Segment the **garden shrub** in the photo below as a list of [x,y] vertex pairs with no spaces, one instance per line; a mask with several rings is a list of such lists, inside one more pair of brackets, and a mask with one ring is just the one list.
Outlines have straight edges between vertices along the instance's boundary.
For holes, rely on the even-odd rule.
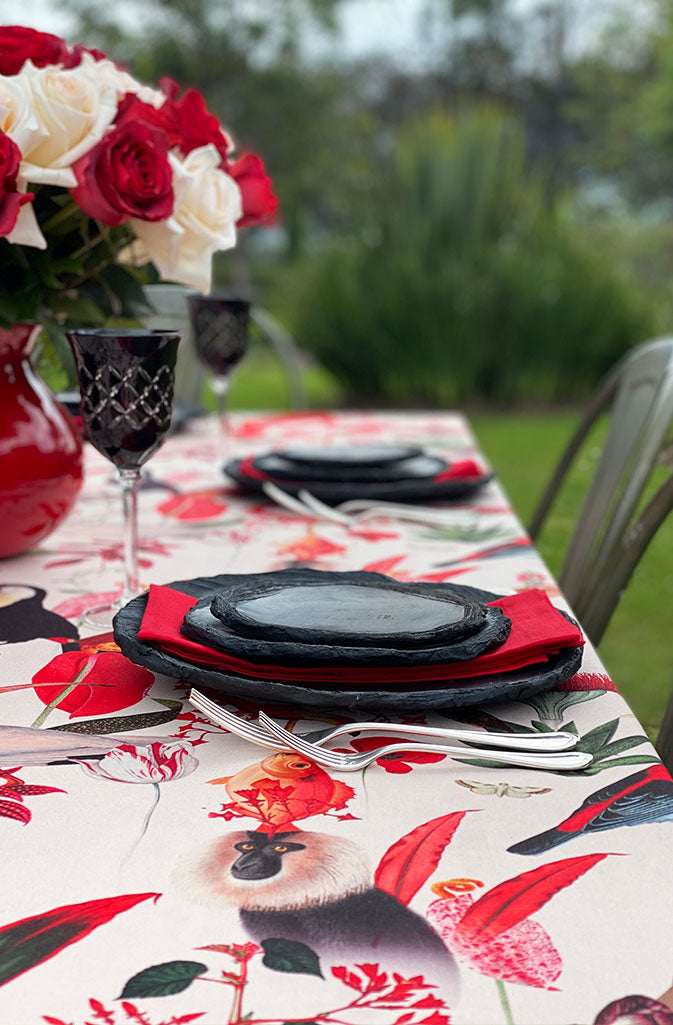
[[612,264],[610,252],[600,248],[562,200],[552,201],[543,171],[526,166],[524,132],[511,118],[489,107],[477,108],[454,120],[439,112],[422,117],[399,132],[362,210],[360,236],[323,248],[298,275],[292,325],[296,338],[337,378],[350,402],[402,405],[442,406],[461,401],[520,402],[574,399],[587,393],[626,349],[650,336],[653,320],[650,306],[637,287]]

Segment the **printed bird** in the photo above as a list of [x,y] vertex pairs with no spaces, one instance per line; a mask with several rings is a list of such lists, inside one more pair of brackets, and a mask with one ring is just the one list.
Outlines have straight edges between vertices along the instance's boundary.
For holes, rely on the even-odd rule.
[[279,829],[296,829],[292,821],[324,813],[332,809],[342,809],[354,794],[353,788],[333,778],[313,761],[296,754],[276,753],[251,766],[246,767],[232,776],[209,780],[213,784],[223,784],[232,803],[223,806],[224,818],[253,817],[262,823],[260,830],[272,835]]
[[579,808],[557,826],[513,845],[508,848],[509,852],[526,855],[538,854],[580,835],[620,827],[667,821],[673,819],[673,781],[663,765],[656,764],[596,791],[587,798]]
[[0,643],[16,643],[41,638],[50,639],[65,643],[77,639],[79,635],[75,624],[55,613],[43,608],[42,603],[47,593],[43,589],[28,585],[7,583],[0,585]]

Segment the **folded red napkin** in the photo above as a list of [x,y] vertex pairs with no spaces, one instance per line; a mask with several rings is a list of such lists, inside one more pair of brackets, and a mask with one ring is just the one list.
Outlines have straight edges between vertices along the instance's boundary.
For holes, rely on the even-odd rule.
[[[430,479],[435,483],[440,483],[447,480],[456,479],[473,479],[484,476],[484,471],[474,460],[466,459],[452,463],[444,470]],[[239,462],[239,472],[252,479],[260,481],[278,480],[271,475],[257,468],[254,464],[255,457],[251,456]],[[297,485],[307,485],[306,481],[299,482],[295,481]],[[292,484],[292,481],[284,480],[284,484]]]
[[184,617],[198,599],[164,586],[151,585],[149,595],[138,638],[193,663],[256,678],[342,685],[346,671],[349,684],[406,683],[459,679],[514,670],[545,661],[562,648],[582,646],[585,642],[581,631],[570,623],[551,603],[545,592],[535,588],[488,603],[501,608],[512,624],[508,638],[500,647],[470,661],[411,667],[385,667],[367,668],[338,666],[294,667],[247,661],[195,642],[180,632]]

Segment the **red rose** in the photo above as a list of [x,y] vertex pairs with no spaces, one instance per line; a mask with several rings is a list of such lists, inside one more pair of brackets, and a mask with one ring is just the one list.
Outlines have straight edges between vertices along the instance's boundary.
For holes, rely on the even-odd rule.
[[172,133],[171,146],[178,145],[184,157],[193,150],[208,144],[214,144],[225,163],[229,144],[217,118],[207,110],[202,95],[195,89],[188,89],[180,99],[169,97],[161,109],[172,119]]
[[46,705],[53,700],[84,671],[81,681],[56,707],[70,713],[70,718],[106,714],[128,708],[142,700],[154,681],[154,675],[148,670],[133,664],[118,652],[105,652],[94,654],[88,652],[72,651],[56,656],[32,677],[37,697]]
[[115,124],[118,127],[132,123],[150,126],[164,133],[167,148],[172,148],[175,144],[170,137],[174,134],[175,129],[173,121],[166,109],[166,104],[158,109],[151,104],[141,100],[134,93],[126,93],[119,103]]
[[96,62],[107,59],[107,55],[96,48],[90,48],[86,47],[81,44],[75,44],[69,54],[69,58],[66,62],[68,67],[75,67],[79,65],[83,54],[89,54]]
[[5,133],[0,133],[0,236],[4,237],[10,233],[15,226],[20,207],[34,198],[34,193],[19,193],[16,189],[17,175],[21,159],[21,152],[14,142]]
[[71,58],[67,45],[61,38],[48,33],[44,33],[22,26],[1,26],[0,31],[0,75],[15,75],[20,71],[25,61],[30,59],[37,67],[53,64],[63,64],[69,66]]
[[166,140],[162,133],[147,124],[130,122],[117,127],[73,166],[79,185],[72,190],[72,196],[81,208],[91,217],[113,227],[132,218],[148,221],[161,221],[170,216],[173,206],[172,172],[167,157]]
[[227,168],[228,173],[233,177],[241,190],[243,206],[243,215],[237,223],[237,228],[266,222],[271,219],[277,210],[278,200],[272,190],[272,183],[266,172],[261,160],[256,154],[245,154]]

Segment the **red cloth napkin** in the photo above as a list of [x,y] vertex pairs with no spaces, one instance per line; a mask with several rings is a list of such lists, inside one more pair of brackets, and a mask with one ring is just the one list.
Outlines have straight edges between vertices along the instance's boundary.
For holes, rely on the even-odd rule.
[[[474,460],[466,459],[452,463],[443,471],[431,478],[434,483],[440,483],[447,480],[456,479],[473,479],[482,477],[485,473]],[[254,466],[255,457],[251,456],[239,462],[239,472],[252,479],[260,481],[277,480],[274,476],[263,471]],[[286,479],[282,483],[306,486],[309,482],[290,481]]]
[[582,646],[585,641],[580,630],[568,622],[552,604],[544,591],[533,589],[488,603],[501,608],[512,624],[508,638],[500,647],[468,662],[457,662],[435,665],[379,667],[334,666],[296,667],[250,662],[225,653],[191,640],[181,633],[182,622],[188,610],[196,604],[197,599],[164,586],[151,585],[147,605],[138,635],[139,639],[153,644],[162,650],[197,664],[256,678],[341,685],[347,671],[349,684],[402,683],[459,679],[513,670],[544,661],[562,648]]

